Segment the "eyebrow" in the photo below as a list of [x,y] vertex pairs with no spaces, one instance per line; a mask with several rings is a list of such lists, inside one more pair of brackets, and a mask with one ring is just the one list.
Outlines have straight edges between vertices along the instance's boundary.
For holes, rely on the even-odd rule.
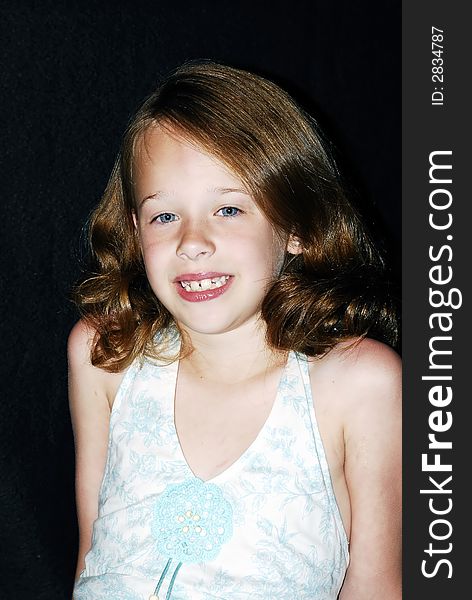
[[[221,195],[231,193],[238,193],[249,196],[250,194],[245,190],[241,188],[221,187],[214,187],[209,189],[208,187],[207,192],[212,193],[217,193]],[[145,202],[151,199],[155,199],[159,200],[175,195],[175,191],[165,192],[166,191],[157,190],[157,191],[143,198],[139,203],[139,207],[143,206]]]
[[165,192],[159,190],[155,192],[149,195],[148,195],[141,200],[139,202],[139,207],[143,206],[145,202],[151,199],[162,199],[171,195],[173,195],[173,193]]

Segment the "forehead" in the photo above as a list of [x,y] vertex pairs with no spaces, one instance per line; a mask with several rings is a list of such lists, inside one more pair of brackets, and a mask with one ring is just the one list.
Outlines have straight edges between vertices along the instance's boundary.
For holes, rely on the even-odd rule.
[[192,180],[196,183],[201,180],[214,180],[216,184],[222,184],[242,186],[240,179],[230,168],[192,139],[162,126],[156,125],[146,129],[136,143],[133,164],[133,182],[138,186],[150,179],[171,185],[188,180]]

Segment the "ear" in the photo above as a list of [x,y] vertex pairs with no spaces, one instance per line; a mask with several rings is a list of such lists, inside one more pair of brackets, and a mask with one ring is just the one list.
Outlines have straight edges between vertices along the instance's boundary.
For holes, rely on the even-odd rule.
[[138,233],[137,220],[136,212],[133,209],[132,213],[132,217],[135,230],[136,233]]
[[289,253],[295,255],[301,254],[303,252],[303,248],[300,239],[295,236],[291,234],[288,239],[286,250]]

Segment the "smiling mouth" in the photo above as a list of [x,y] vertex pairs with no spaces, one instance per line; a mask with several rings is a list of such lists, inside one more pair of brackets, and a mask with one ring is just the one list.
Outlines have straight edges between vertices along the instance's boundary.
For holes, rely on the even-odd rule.
[[213,290],[222,287],[228,280],[230,276],[228,275],[222,275],[224,276],[202,279],[203,280],[181,281],[179,282],[183,289],[188,292],[199,292],[209,290]]

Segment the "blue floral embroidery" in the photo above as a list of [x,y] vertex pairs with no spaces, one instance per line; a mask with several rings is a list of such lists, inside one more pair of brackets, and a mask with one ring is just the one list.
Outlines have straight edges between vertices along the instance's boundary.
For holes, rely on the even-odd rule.
[[155,503],[152,529],[152,533],[157,543],[157,549],[161,554],[185,563],[193,563],[213,560],[218,554],[222,545],[229,540],[233,532],[233,512],[231,504],[224,498],[221,490],[217,485],[194,478],[180,483],[168,486]]
[[79,578],[74,589],[73,596],[73,600],[99,600],[142,600],[142,596],[129,588],[125,583],[124,578],[119,575],[112,578],[106,575],[93,578],[92,589],[86,579]]
[[[137,364],[129,370],[115,401],[111,419],[109,457],[100,499],[100,514],[94,526],[94,544],[86,559],[86,569],[76,585],[76,600],[146,600],[151,592],[163,600],[214,600],[221,598],[236,600],[274,600],[293,598],[300,600],[336,600],[349,557],[347,543],[330,482],[330,475],[316,421],[307,362],[292,353],[279,386],[278,404],[255,444],[231,473],[218,479],[218,488],[231,505],[232,515],[227,542],[215,530],[226,520],[214,513],[206,516],[207,539],[221,542],[212,560],[209,552],[200,546],[201,558],[196,557],[197,526],[202,527],[202,519],[192,519],[206,502],[203,491],[210,490],[216,494],[210,482],[206,484],[190,475],[188,466],[182,457],[174,426],[173,403],[177,372],[175,363],[164,368],[145,361],[140,369]],[[186,532],[191,542],[175,535],[176,524],[189,528]],[[160,494],[170,495],[174,489],[174,496],[158,507]],[[219,494],[210,499],[210,505],[218,504]]]

